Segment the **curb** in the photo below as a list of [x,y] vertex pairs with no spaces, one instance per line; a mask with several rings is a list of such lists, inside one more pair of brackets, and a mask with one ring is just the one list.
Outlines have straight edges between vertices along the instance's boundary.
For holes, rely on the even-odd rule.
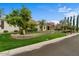
[[26,51],[26,52],[30,51],[41,48],[43,46],[53,43],[58,42],[67,38],[78,35],[79,33],[76,33],[69,35],[59,38],[58,38],[51,40],[45,41],[38,43],[26,46],[13,49],[1,52],[0,51],[0,56],[9,56],[21,53]]

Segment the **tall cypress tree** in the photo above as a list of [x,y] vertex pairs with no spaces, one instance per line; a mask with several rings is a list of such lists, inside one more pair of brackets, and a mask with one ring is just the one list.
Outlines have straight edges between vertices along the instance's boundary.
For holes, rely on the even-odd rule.
[[70,25],[72,28],[72,16],[70,16]]
[[69,20],[69,16],[67,19],[67,25],[69,26],[70,21]]
[[65,31],[66,29],[66,27],[67,19],[68,18],[64,17],[64,27],[63,25],[64,29]]
[[70,27],[70,21],[68,16],[67,19],[66,24],[67,22],[66,27],[68,31]]
[[72,16],[70,16],[70,26],[69,24],[70,28],[71,33],[73,29],[72,28]]
[[73,32],[75,29],[75,16],[73,16]]
[[77,16],[76,25],[76,30],[78,33],[78,29],[79,25],[78,26],[79,20],[79,15]]

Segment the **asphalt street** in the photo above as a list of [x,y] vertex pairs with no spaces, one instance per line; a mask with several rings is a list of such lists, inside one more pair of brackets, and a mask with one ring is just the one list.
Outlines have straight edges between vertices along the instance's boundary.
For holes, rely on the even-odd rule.
[[79,56],[79,35],[75,36],[74,36],[70,38],[65,39],[59,42],[50,44],[42,47],[40,49],[32,50],[34,51],[24,52],[19,54],[13,55],[16,56]]

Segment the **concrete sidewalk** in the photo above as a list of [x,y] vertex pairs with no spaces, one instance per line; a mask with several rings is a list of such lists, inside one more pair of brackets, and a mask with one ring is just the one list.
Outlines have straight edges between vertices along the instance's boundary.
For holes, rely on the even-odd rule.
[[33,50],[38,49],[46,45],[53,43],[58,42],[67,38],[71,38],[70,37],[78,35],[79,33],[75,33],[73,34],[59,38],[54,39],[42,42],[30,45],[22,47],[21,47],[14,49],[9,50],[2,52],[0,52],[0,55],[4,56],[7,55],[5,56],[9,55],[13,55],[18,54],[24,52],[32,51]]

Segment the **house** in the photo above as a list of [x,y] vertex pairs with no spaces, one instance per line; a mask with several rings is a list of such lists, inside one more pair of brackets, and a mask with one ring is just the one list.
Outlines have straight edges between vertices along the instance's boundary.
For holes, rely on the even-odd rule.
[[[37,26],[36,27],[38,32],[41,31],[39,22],[37,20]],[[43,31],[46,31],[47,29],[47,25],[44,25],[43,27]]]
[[10,26],[6,21],[0,20],[0,33],[3,33],[4,31],[13,32],[15,30],[19,30],[19,28],[18,27]]
[[[43,26],[43,31],[50,30],[54,30],[56,25],[55,24],[54,22],[48,22],[44,25],[46,26]],[[40,26],[38,21],[37,23],[38,27],[37,25],[38,31],[41,31]]]
[[[10,26],[6,21],[0,20],[0,33],[3,33],[4,31],[13,32],[16,30],[19,31],[19,28],[18,27]],[[49,22],[48,24],[47,22],[45,26],[43,26],[43,31],[50,30],[54,30],[55,28],[55,24],[53,22]],[[41,31],[39,22],[35,22],[37,23],[36,29],[37,27],[37,31]]]
[[47,25],[47,30],[54,30],[55,28],[55,23],[53,22],[48,22]]

